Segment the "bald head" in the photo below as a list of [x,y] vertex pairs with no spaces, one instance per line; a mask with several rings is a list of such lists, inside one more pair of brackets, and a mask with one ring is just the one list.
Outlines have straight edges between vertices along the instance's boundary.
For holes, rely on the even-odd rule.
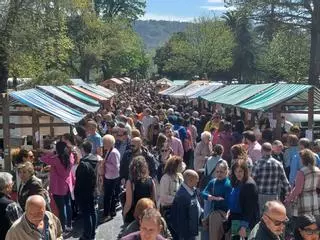
[[281,202],[277,201],[269,201],[265,204],[265,208],[264,212],[267,213],[272,213],[270,214],[276,213],[274,214],[286,212],[286,208],[285,207]]
[[33,195],[29,197],[26,202],[26,210],[25,215],[26,213],[26,218],[33,224],[36,226],[37,226],[43,221],[45,213],[46,208],[46,204],[45,200],[42,196],[38,195]]
[[265,142],[267,143],[263,143],[262,146],[261,151],[263,156],[270,156],[272,152],[272,147],[271,143]]
[[187,170],[183,173],[183,175],[184,181],[186,185],[187,185],[191,188],[196,187],[197,183],[198,183],[199,177],[196,171],[189,169]]
[[29,197],[28,198],[26,201],[26,210],[27,210],[29,206],[42,207],[44,206],[45,208],[46,203],[44,198],[42,196],[38,195],[33,195]]
[[267,227],[272,232],[277,236],[281,235],[283,232],[285,228],[285,224],[287,223],[288,219],[286,215],[286,209],[282,203],[278,201],[270,201],[265,204],[265,209],[262,218]]
[[142,145],[142,139],[138,137],[136,137],[131,140],[131,145],[133,153],[135,153],[139,151],[141,149]]

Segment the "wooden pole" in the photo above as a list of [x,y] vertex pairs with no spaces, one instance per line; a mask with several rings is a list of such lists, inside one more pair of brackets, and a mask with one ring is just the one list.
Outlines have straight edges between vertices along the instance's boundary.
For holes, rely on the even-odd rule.
[[[313,130],[314,114],[314,89],[313,87],[309,89],[308,94],[308,130],[311,131],[311,135],[313,139]],[[314,140],[312,139],[311,139],[309,140]]]
[[54,128],[53,124],[54,122],[54,118],[52,117],[50,117],[50,136],[53,137],[54,137]]
[[33,145],[33,149],[35,149],[39,148],[40,138],[40,134],[39,121],[39,117],[36,110],[32,109],[32,128],[33,142],[32,140]]
[[10,133],[10,129],[9,125],[10,121],[9,99],[9,95],[7,93],[3,93],[2,95],[1,93],[1,98],[3,117],[2,115],[3,123],[3,135],[4,155],[4,168],[6,171],[10,171],[11,169],[11,156]]
[[274,113],[276,116],[276,127],[275,132],[274,139],[281,140],[281,131],[282,133],[281,128],[281,110],[282,106],[280,105],[278,105],[275,110]]

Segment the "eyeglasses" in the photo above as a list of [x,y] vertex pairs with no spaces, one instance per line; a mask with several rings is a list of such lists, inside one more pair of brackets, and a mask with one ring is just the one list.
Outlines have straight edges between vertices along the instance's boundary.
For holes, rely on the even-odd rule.
[[275,226],[286,225],[289,221],[289,219],[287,218],[283,221],[276,220],[272,218],[266,214],[264,215],[266,216],[272,221]]
[[124,134],[119,134],[116,136],[120,137],[124,136]]
[[302,229],[302,231],[303,231],[308,235],[316,235],[320,234],[320,230],[318,229],[312,230],[314,229],[309,229],[305,228],[307,229]]
[[34,155],[28,155],[28,158],[33,159],[34,157]]

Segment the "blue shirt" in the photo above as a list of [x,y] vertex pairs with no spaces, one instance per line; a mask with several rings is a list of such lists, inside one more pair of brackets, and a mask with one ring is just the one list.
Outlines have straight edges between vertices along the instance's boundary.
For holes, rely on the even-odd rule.
[[212,179],[201,194],[204,199],[208,200],[208,196],[211,195],[217,197],[221,197],[225,199],[221,201],[213,201],[213,210],[221,210],[227,212],[228,210],[228,200],[232,189],[230,179],[226,178],[222,180],[214,179]]
[[97,150],[98,148],[102,148],[103,146],[102,138],[96,131],[95,135],[91,135],[87,137],[87,141],[91,142],[92,146],[92,150],[91,153],[93,154],[97,154]]

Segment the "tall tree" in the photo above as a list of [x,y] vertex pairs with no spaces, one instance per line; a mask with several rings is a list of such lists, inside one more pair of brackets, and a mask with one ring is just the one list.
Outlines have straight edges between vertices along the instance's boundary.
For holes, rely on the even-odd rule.
[[[309,83],[313,85],[320,86],[320,23],[320,0],[271,0],[272,4],[271,10],[275,20],[280,23],[289,26],[297,26],[310,32],[311,38],[310,52],[309,75]],[[267,21],[261,17],[259,17],[259,9],[263,13],[270,11],[270,8],[259,8],[259,6],[263,6],[270,5],[270,0],[225,0],[225,2],[229,4],[233,4],[240,8],[246,9],[250,9],[252,17],[257,19],[264,23]]]
[[230,11],[225,13],[222,17],[226,22],[226,23],[231,29],[235,37],[236,46],[233,50],[233,56],[234,60],[233,65],[231,70],[233,77],[238,79],[239,82],[245,81],[249,81],[255,69],[255,59],[254,46],[252,34],[251,29],[251,24],[249,23],[249,19],[245,13],[238,11]]
[[127,19],[131,21],[137,20],[140,16],[144,15],[144,11],[146,6],[146,1],[144,0],[94,0],[95,6],[95,10],[97,14],[97,15],[102,16],[104,19],[113,20],[117,18]]

